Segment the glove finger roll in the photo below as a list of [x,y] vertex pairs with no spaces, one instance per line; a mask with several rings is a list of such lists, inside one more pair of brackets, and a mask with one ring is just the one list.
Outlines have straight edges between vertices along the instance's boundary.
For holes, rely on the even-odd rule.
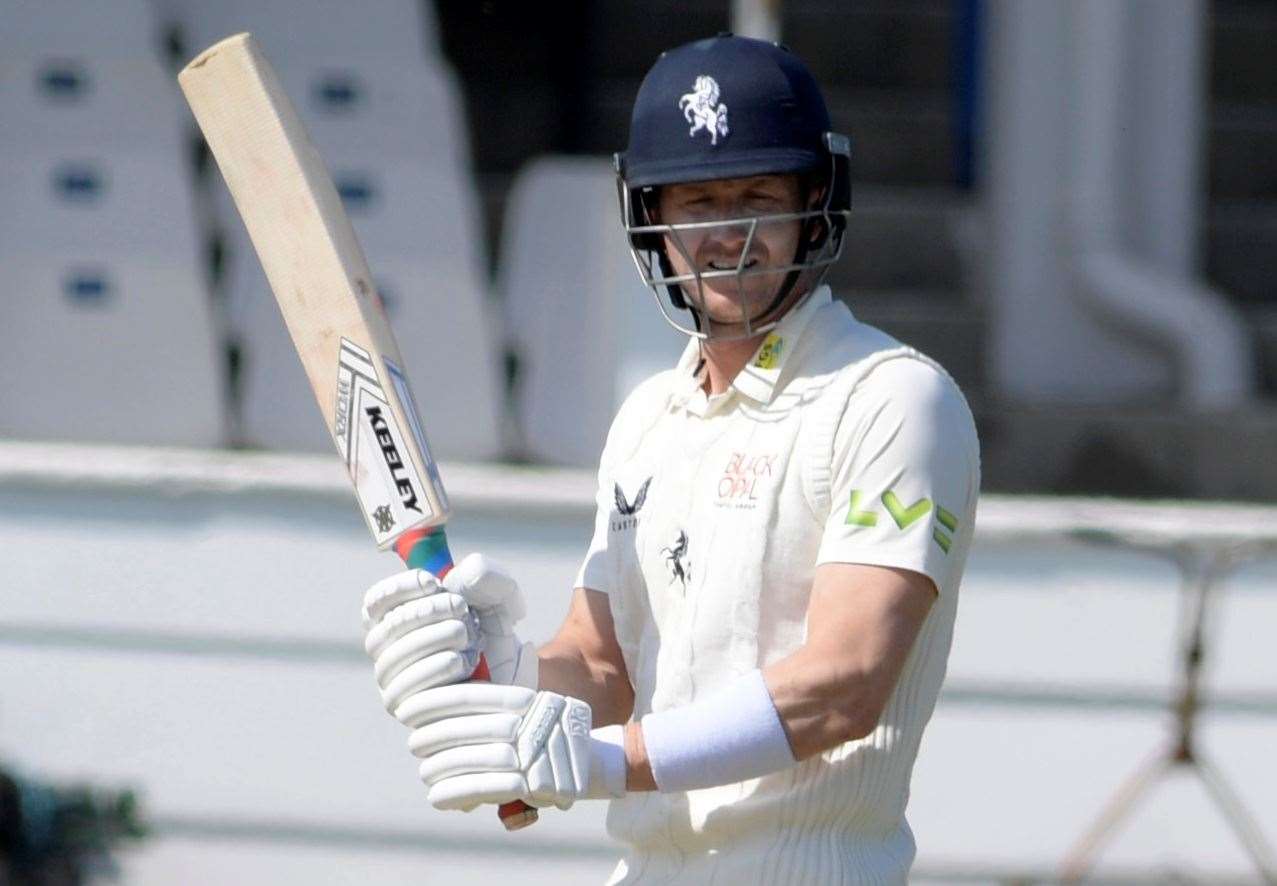
[[510,772],[476,774],[443,780],[430,787],[427,800],[439,810],[468,809],[480,803],[504,803],[519,799],[526,799],[526,784],[521,774]]
[[492,713],[468,716],[452,717],[429,724],[414,730],[410,735],[408,742],[409,749],[415,756],[422,758],[455,747],[496,742],[503,742],[512,745],[517,735],[520,717],[512,713]]
[[405,699],[395,712],[398,720],[411,728],[418,728],[445,718],[486,713],[510,713],[521,716],[536,695],[535,691],[523,687],[488,683],[472,683],[468,682],[437,687],[416,693]]
[[548,756],[543,755],[527,768],[526,773],[529,801],[535,805],[542,806],[553,805],[556,795],[555,775],[553,771],[553,764]]
[[441,591],[426,598],[407,601],[395,607],[386,613],[365,632],[364,650],[375,659],[386,646],[412,631],[440,622],[465,619],[469,608],[463,598],[453,593]]
[[444,587],[464,597],[469,604],[477,610],[503,609],[506,620],[511,624],[523,618],[526,613],[524,600],[514,579],[502,568],[481,554],[474,553],[467,556],[448,573],[443,582]]
[[363,616],[365,629],[381,619],[385,614],[396,606],[408,600],[426,597],[438,592],[440,588],[439,582],[434,575],[424,570],[415,569],[401,572],[383,579],[372,585],[365,593],[363,607]]
[[424,759],[419,766],[418,772],[421,779],[427,786],[432,786],[445,779],[478,773],[503,772],[517,772],[518,764],[513,748],[506,743],[479,744],[445,750]]
[[419,628],[408,633],[382,648],[375,658],[374,671],[378,684],[384,688],[396,675],[415,662],[441,652],[461,652],[467,649],[471,641],[469,630],[466,622],[456,619],[449,619]]
[[568,737],[561,725],[554,732],[550,741],[547,746],[546,756],[551,763],[555,789],[559,795],[573,795],[577,790],[577,786],[573,775],[571,750],[568,745]]
[[384,706],[398,717],[397,709],[406,698],[423,691],[464,680],[473,672],[476,662],[456,651],[445,651],[428,656],[409,665],[393,677],[381,691]]

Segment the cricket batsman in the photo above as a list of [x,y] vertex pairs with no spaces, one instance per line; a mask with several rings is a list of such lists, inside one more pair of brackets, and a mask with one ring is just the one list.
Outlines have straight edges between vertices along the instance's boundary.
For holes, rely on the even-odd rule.
[[[856,318],[820,281],[841,252],[850,205],[850,150],[847,138],[832,132],[821,90],[802,61],[778,44],[724,34],[664,52],[647,75],[635,99],[628,148],[616,157],[622,220],[640,270],[667,319],[690,339],[679,363],[634,389],[616,416],[600,459],[594,531],[563,626],[540,650],[516,637],[525,601],[513,579],[478,554],[466,558],[442,580],[424,571],[406,571],[375,584],[365,596],[366,644],[386,708],[412,730],[409,744],[434,807],[463,810],[515,800],[563,809],[582,799],[609,799],[608,832],[626,847],[610,883],[755,884],[905,883],[916,847],[905,816],[912,767],[945,674],[960,583],[974,527],[979,484],[978,442],[971,414],[956,384],[937,363]],[[493,682],[465,682],[483,653]]]

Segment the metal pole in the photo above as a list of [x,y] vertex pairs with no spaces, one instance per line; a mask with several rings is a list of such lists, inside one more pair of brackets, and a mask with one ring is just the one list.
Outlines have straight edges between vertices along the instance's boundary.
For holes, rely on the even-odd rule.
[[738,35],[779,42],[781,37],[780,8],[780,0],[732,0],[730,23],[732,32]]

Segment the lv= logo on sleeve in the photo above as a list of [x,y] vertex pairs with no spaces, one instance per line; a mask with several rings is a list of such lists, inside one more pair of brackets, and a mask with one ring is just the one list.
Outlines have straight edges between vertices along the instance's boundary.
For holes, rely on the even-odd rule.
[[[903,531],[933,512],[933,502],[928,498],[924,497],[906,506],[892,489],[882,493],[880,501],[899,530]],[[879,513],[865,501],[863,490],[852,490],[845,524],[868,528],[877,526]],[[958,530],[959,524],[956,515],[936,503],[934,510],[936,524],[933,528],[932,538],[947,555],[952,545],[952,534]]]

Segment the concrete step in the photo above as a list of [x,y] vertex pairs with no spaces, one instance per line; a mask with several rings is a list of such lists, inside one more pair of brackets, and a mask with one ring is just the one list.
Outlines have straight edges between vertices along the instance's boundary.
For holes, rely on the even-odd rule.
[[835,88],[825,90],[834,129],[851,135],[853,155],[853,174],[856,181],[888,185],[947,186],[955,182],[954,147],[954,111],[949,97],[943,93],[896,90],[852,90]]
[[1208,279],[1224,290],[1232,301],[1243,304],[1262,305],[1277,304],[1277,201],[1260,201],[1217,204],[1210,209],[1206,223],[1205,273]]
[[973,400],[984,396],[986,382],[985,357],[987,334],[987,319],[982,309],[971,303],[956,290],[875,290],[851,289],[836,292],[849,306],[858,319],[882,330],[938,361],[954,378],[967,396]]
[[908,90],[948,90],[952,77],[952,33],[954,25],[953,4],[944,0],[927,0],[847,3],[843,0],[790,1],[782,5],[782,41],[804,59],[825,88],[900,88]]
[[[1209,186],[1212,199],[1277,199],[1277,100],[1272,105],[1264,106],[1251,104],[1217,103],[1211,113],[1211,123],[1208,138]],[[1270,61],[1270,65],[1277,71],[1277,64]]]
[[645,0],[641,4],[628,0],[600,0],[589,5],[586,15],[589,37],[577,50],[582,74],[592,79],[607,78],[633,80],[633,89],[664,50],[729,29],[730,0]]
[[1251,308],[1246,311],[1247,320],[1253,333],[1260,364],[1262,390],[1267,397],[1277,399],[1277,305],[1265,305]]
[[[854,4],[833,0],[789,0],[781,6],[781,40],[807,62],[824,86],[925,89],[946,89],[949,81],[950,34],[953,18],[950,0],[859,0]],[[603,0],[590,5],[585,14],[591,37],[578,49],[585,74],[591,77],[632,78],[636,84],[664,49],[729,29],[730,3],[724,0],[652,0],[638,5],[628,0]]]
[[975,408],[982,449],[982,489],[993,492],[1082,494],[1168,498],[1197,497],[1270,502],[1277,494],[1277,413],[1271,402],[1221,414],[1202,415],[1181,411],[1172,404],[1133,404],[1103,408],[1024,407],[988,402]]
[[853,208],[842,260],[830,269],[830,282],[841,288],[876,290],[954,290],[960,288],[961,270],[954,229],[971,202],[955,190],[940,188],[907,188],[853,185]]
[[1277,102],[1277,65],[1273,64],[1272,49],[1277,43],[1277,5],[1268,0],[1246,3],[1226,3],[1217,1],[1212,4],[1210,38],[1210,92],[1216,100],[1250,102]]

